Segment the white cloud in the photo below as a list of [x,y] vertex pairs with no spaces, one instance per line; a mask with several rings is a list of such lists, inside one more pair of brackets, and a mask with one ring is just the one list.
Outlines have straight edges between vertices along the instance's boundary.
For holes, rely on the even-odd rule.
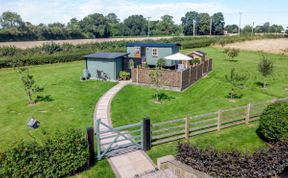
[[130,15],[135,14],[141,14],[146,17],[152,17],[153,20],[159,19],[163,15],[167,14],[172,15],[177,23],[180,23],[180,19],[184,16],[186,12],[194,10],[200,12],[207,12],[211,14],[220,11],[224,12],[230,11],[228,8],[217,2],[205,2],[201,3],[185,2],[177,2],[179,1],[172,2],[170,1],[166,3],[152,3],[138,2],[126,0],[73,0],[44,0],[46,1],[38,0],[17,0],[15,1],[6,1],[1,3],[0,9],[0,13],[9,10],[14,11],[20,14],[25,21],[29,21],[36,24],[43,23],[59,22],[66,23],[73,17],[80,19],[89,14],[94,13],[98,13],[107,14],[111,12],[116,13],[118,17],[122,20]]

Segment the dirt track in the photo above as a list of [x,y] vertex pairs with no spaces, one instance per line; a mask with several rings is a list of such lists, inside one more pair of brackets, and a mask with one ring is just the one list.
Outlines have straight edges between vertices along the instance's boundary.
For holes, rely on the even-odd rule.
[[100,42],[119,41],[139,41],[148,40],[146,39],[152,40],[167,39],[172,38],[171,36],[167,36],[165,37],[144,37],[118,38],[107,38],[89,39],[84,39],[66,40],[60,40],[42,41],[32,41],[14,42],[0,42],[0,47],[3,46],[8,46],[12,45],[18,48],[24,49],[29,48],[35,47],[37,46],[41,46],[43,43],[52,42],[52,41],[59,44],[68,43],[75,44],[79,44],[95,42]]
[[225,48],[236,48],[245,50],[260,51],[271,53],[280,54],[288,54],[288,38],[282,38],[280,39],[271,39],[257,40],[251,41],[239,42],[231,44],[225,45]]

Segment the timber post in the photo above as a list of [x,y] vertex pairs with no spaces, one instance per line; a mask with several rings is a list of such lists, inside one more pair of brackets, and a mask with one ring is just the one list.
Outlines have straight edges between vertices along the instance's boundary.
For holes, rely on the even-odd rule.
[[218,111],[217,122],[217,131],[220,131],[221,129],[221,110]]
[[250,102],[247,106],[247,111],[245,121],[246,124],[248,124],[250,119],[251,106]]
[[88,127],[90,128],[87,128],[86,133],[87,131],[87,138],[89,150],[89,159],[88,166],[90,167],[95,164],[95,157],[94,142],[94,129],[92,127]]
[[143,143],[143,150],[146,151],[150,150],[152,145],[151,144],[151,139],[152,141],[151,134],[151,125],[150,118],[147,117],[143,119],[143,136],[142,134],[143,139],[142,137]]
[[187,143],[189,140],[190,126],[189,119],[190,121],[189,117],[185,117],[187,118],[184,118],[185,122],[185,139]]

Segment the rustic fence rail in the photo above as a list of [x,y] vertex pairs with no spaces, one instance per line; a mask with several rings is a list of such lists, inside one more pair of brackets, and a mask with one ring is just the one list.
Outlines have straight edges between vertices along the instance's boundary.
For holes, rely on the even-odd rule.
[[275,99],[268,101],[251,104],[250,103],[244,106],[241,106],[230,109],[221,110],[214,112],[193,116],[172,120],[161,122],[156,123],[152,124],[151,134],[152,136],[151,138],[152,146],[177,140],[184,138],[188,140],[189,137],[197,135],[214,131],[219,131],[222,129],[242,124],[247,124],[254,121],[258,120],[263,111],[268,105],[272,103],[281,101],[288,102],[288,98],[284,98],[282,99]]

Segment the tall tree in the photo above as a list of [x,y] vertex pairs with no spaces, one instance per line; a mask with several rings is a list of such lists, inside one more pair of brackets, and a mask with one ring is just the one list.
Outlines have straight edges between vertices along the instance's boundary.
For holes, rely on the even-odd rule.
[[91,14],[85,17],[79,22],[80,26],[83,31],[83,32],[87,33],[88,37],[97,37],[95,38],[102,37],[106,37],[110,36],[110,32],[109,25],[107,20],[103,15],[98,13],[93,13],[95,14]]
[[[186,35],[193,35],[193,21],[194,21],[198,22],[199,20],[198,16],[198,12],[194,11],[189,11],[191,12],[187,12],[184,17],[181,18],[183,29],[183,33]],[[195,30],[197,30],[196,28],[195,26]],[[197,35],[197,32],[196,33]]]
[[244,26],[244,27],[241,31],[242,34],[252,34],[252,26],[248,25]]
[[210,19],[211,19],[208,13],[199,13],[198,16],[199,21],[198,24],[198,34],[201,35],[208,35],[210,31]]
[[144,15],[132,15],[130,16],[124,20],[124,26],[126,27],[127,31],[124,33],[127,35],[146,35],[147,33],[147,20],[142,16]]
[[0,17],[0,25],[1,25],[3,29],[18,28],[22,27],[24,24],[20,15],[14,12],[8,11],[5,12],[4,11]]
[[224,33],[224,28],[225,24],[224,17],[222,13],[223,12],[218,12],[212,15],[212,34],[215,35],[223,35]]
[[115,13],[110,13],[105,16],[107,19],[109,24],[116,24],[120,22],[120,20]]
[[159,22],[156,27],[157,33],[157,34],[166,35],[170,35],[175,34],[176,30],[177,32],[177,27],[174,23],[173,18],[174,17],[169,15],[165,15],[163,16],[162,16],[160,21]]

